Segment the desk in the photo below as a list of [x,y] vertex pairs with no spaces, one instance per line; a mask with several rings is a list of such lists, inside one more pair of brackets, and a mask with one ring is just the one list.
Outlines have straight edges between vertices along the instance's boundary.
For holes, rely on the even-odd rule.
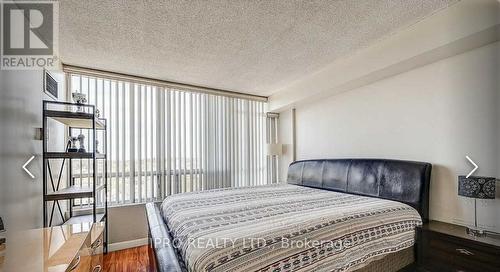
[[0,262],[0,271],[4,272],[17,271],[42,271],[51,272],[74,271],[89,271],[98,272],[102,270],[103,250],[103,236],[105,225],[102,223],[82,223],[78,224],[57,226],[48,228],[38,229],[7,233],[5,248],[5,257],[2,265]]

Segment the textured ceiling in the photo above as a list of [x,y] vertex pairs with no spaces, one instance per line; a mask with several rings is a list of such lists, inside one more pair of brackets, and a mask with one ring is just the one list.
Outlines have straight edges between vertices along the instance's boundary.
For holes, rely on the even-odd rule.
[[130,74],[267,96],[309,73],[316,71],[339,58],[368,45],[449,5],[457,0],[409,0],[281,1],[227,0],[211,1],[179,1],[60,0],[60,56],[64,63]]

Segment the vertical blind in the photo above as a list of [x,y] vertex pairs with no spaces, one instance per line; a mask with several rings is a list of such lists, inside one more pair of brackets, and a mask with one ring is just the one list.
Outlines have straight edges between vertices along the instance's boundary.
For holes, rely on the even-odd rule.
[[[265,102],[167,88],[111,79],[69,74],[69,93],[80,92],[86,94],[88,103],[95,105],[100,112],[101,117],[107,119],[107,146],[100,146],[101,152],[106,152],[108,161],[108,200],[111,205],[158,200],[171,194],[216,188],[261,185],[268,183],[267,160],[264,147],[266,143],[266,129]],[[82,165],[73,164],[73,179],[87,179],[81,172]]]

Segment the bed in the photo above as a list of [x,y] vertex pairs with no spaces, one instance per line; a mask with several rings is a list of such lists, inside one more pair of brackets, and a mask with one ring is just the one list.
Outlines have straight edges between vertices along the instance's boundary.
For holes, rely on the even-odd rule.
[[336,159],[332,160],[317,160],[297,161],[289,165],[287,183],[256,187],[228,188],[168,196],[160,206],[152,203],[146,205],[152,255],[159,271],[326,271],[399,271],[414,262],[415,227],[428,219],[428,202],[431,167],[429,163],[380,159]]

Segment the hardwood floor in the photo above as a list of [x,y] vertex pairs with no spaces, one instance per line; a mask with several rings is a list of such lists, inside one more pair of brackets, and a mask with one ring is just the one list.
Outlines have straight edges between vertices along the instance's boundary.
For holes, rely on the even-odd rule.
[[153,263],[149,262],[148,252],[149,248],[146,244],[146,246],[137,247],[108,253],[109,254],[104,255],[104,271],[107,272],[152,272],[156,271]]

